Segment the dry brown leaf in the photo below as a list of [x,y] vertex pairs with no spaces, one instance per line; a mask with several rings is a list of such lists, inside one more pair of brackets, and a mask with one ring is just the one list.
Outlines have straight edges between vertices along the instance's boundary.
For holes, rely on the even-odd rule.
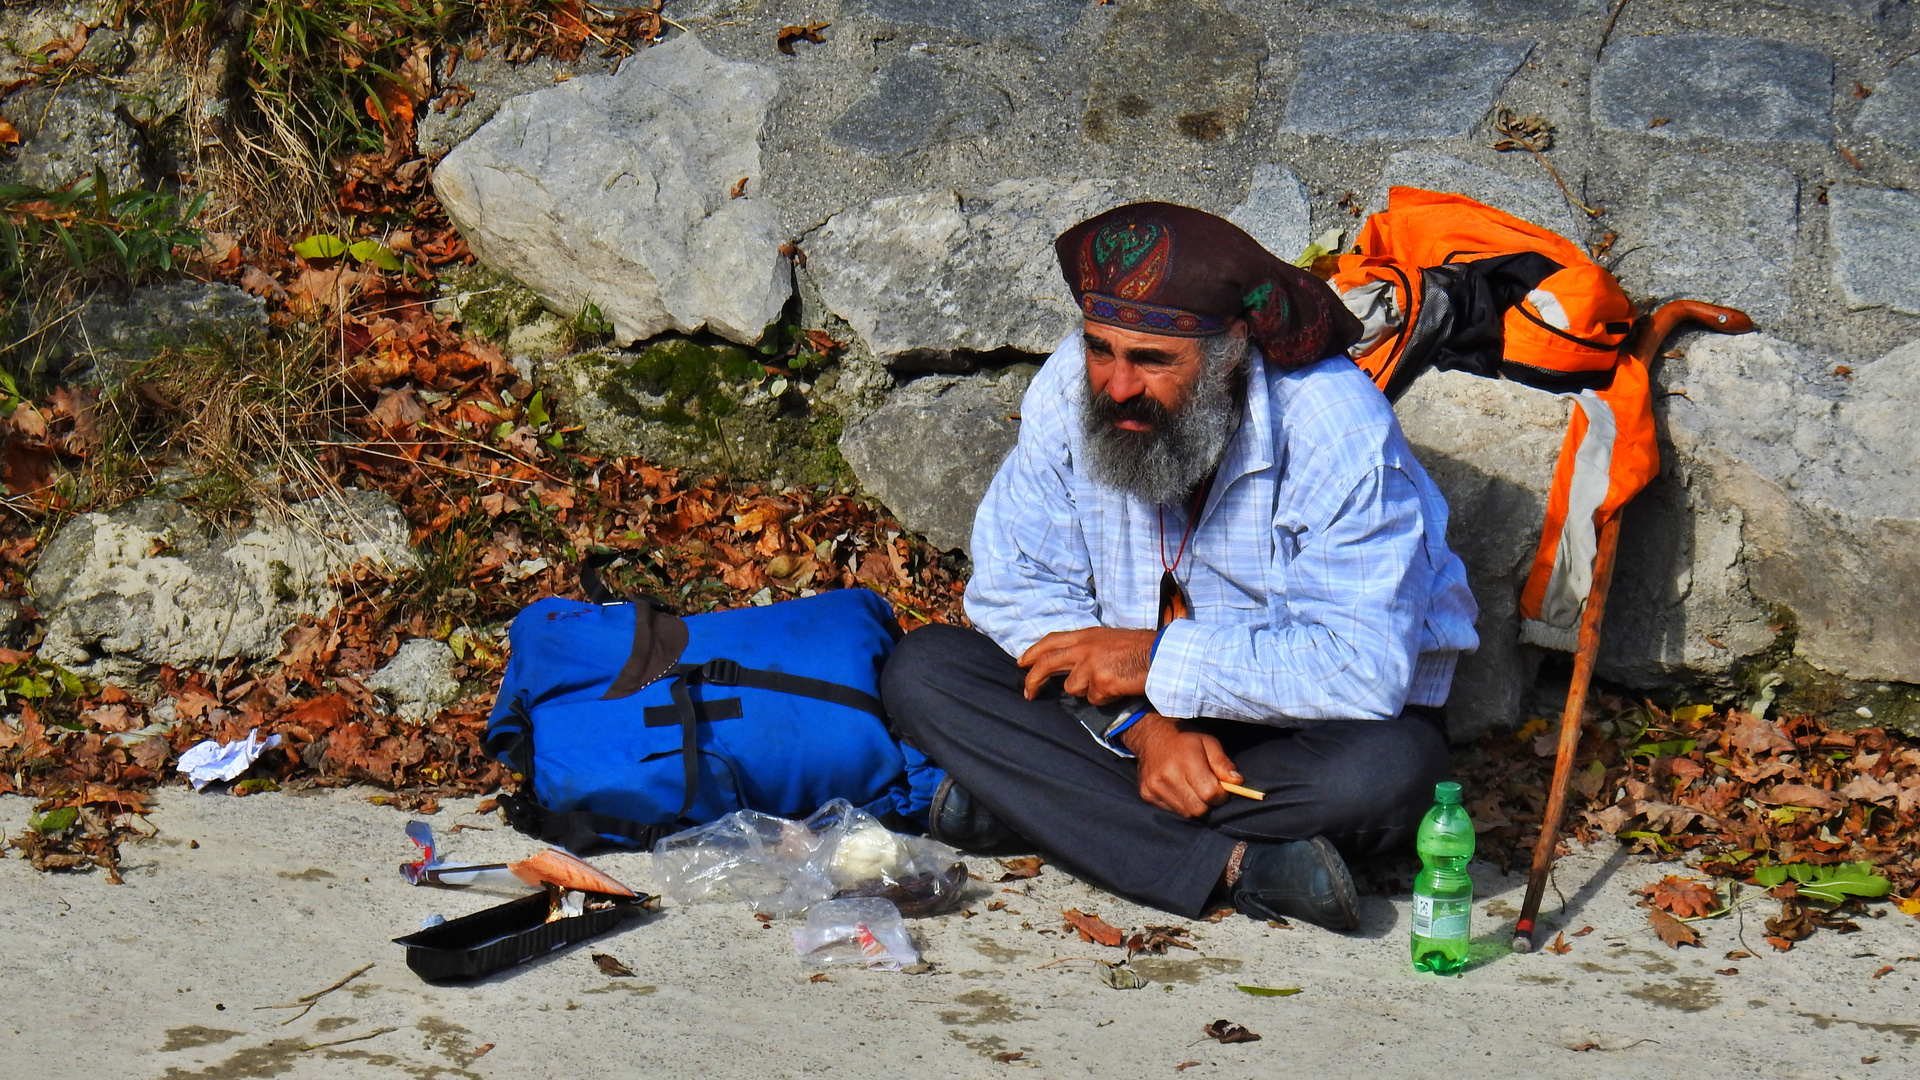
[[1857,775],[1838,791],[1844,798],[1867,802],[1873,802],[1890,798],[1897,799],[1903,791],[1899,784],[1862,775]]
[[831,26],[829,22],[815,20],[803,25],[789,25],[781,27],[776,34],[776,48],[782,53],[789,56],[795,55],[794,44],[800,41],[812,43],[824,43],[825,39],[819,32]]
[[1557,933],[1554,941],[1544,947],[1546,951],[1561,955],[1568,953],[1572,950],[1572,945],[1566,942],[1564,933]]
[[612,955],[603,953],[592,953],[591,960],[603,974],[612,977],[634,977],[634,972]]
[[1729,715],[1730,724],[1726,737],[1728,746],[1755,754],[1795,751],[1794,744],[1774,723],[1746,713],[1734,712]]
[[1251,1031],[1242,1025],[1223,1019],[1217,1019],[1203,1027],[1203,1032],[1209,1037],[1223,1044],[1245,1043],[1260,1040],[1261,1036]]
[[1756,796],[1758,801],[1775,805],[1787,805],[1804,806],[1819,810],[1834,810],[1840,805],[1833,792],[1803,784],[1779,784]]
[[1111,947],[1120,947],[1124,941],[1124,934],[1120,929],[1112,926],[1095,915],[1084,913],[1076,909],[1070,909],[1061,913],[1067,923],[1078,931],[1083,941],[1094,942]]
[[1040,856],[1027,856],[1015,858],[999,860],[1006,871],[998,880],[1004,882],[1033,878],[1038,876],[1045,861]]
[[7,145],[18,145],[21,141],[21,135],[12,123],[4,118],[0,118],[0,144]]
[[1714,909],[1714,894],[1710,886],[1698,880],[1668,875],[1660,881],[1649,884],[1641,890],[1646,902],[1654,907],[1684,918],[1706,915]]
[[1670,947],[1676,949],[1682,945],[1701,945],[1699,935],[1693,929],[1670,914],[1657,908],[1649,911],[1649,921],[1662,941]]
[[1888,974],[1892,973],[1895,969],[1894,965],[1889,964],[1883,966],[1876,971],[1871,977],[1876,980],[1881,978]]
[[1791,942],[1805,939],[1815,931],[1816,925],[1806,909],[1793,900],[1782,901],[1780,916],[1766,920],[1765,926],[1770,938],[1775,937]]

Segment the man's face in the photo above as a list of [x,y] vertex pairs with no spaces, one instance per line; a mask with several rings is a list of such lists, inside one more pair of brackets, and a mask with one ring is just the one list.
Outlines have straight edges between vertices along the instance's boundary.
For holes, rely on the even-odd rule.
[[[1084,343],[1090,392],[1095,398],[1103,394],[1116,403],[1123,404],[1143,395],[1169,414],[1180,411],[1205,366],[1199,339],[1151,334],[1088,321],[1084,323]],[[1126,431],[1147,432],[1154,430],[1152,422],[1142,415],[1121,416],[1114,425]],[[1149,408],[1125,410],[1135,414],[1153,411]]]
[[1208,340],[1155,335],[1088,322],[1084,326],[1088,404],[1082,415],[1086,459],[1090,475],[1100,483],[1128,493],[1149,505],[1182,501],[1217,464],[1238,423],[1247,341],[1245,324],[1235,320],[1227,333]]

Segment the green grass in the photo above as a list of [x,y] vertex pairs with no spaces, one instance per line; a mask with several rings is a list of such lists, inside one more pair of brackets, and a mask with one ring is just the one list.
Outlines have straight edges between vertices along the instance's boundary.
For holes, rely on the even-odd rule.
[[0,186],[0,323],[7,331],[0,357],[6,371],[29,382],[44,374],[60,353],[59,323],[71,313],[82,291],[110,284],[131,288],[177,270],[176,248],[197,248],[202,236],[194,224],[206,203],[205,195],[186,202],[173,193],[138,190],[113,191],[99,170],[62,191],[14,184]]

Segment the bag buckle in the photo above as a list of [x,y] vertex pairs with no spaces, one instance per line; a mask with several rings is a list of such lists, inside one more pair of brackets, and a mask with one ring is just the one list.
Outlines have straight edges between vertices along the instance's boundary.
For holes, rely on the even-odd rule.
[[700,669],[701,681],[709,684],[726,686],[737,685],[741,668],[735,660],[724,658],[715,658],[706,662]]

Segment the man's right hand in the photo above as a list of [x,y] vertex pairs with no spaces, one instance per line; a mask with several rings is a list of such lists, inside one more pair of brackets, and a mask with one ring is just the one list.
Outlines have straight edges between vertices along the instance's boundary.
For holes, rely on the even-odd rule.
[[1177,722],[1150,711],[1122,734],[1122,741],[1137,758],[1140,797],[1153,805],[1188,818],[1199,817],[1228,798],[1220,782],[1241,783],[1243,779],[1213,735],[1184,730]]

